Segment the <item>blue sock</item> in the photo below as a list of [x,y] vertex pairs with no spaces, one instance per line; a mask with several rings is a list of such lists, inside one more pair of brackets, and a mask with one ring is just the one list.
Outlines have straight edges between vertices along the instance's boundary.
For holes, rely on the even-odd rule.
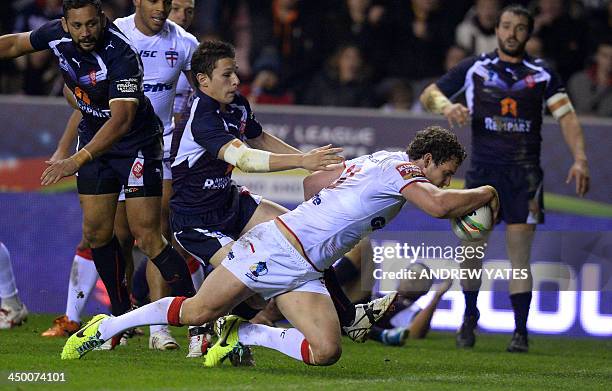
[[527,329],[526,325],[531,301],[532,297],[532,292],[524,292],[510,295],[510,298],[514,312],[515,324],[515,331],[523,335],[527,335]]
[[464,315],[467,316],[478,316],[477,301],[477,299],[479,291],[475,290],[477,291],[463,291],[466,306]]

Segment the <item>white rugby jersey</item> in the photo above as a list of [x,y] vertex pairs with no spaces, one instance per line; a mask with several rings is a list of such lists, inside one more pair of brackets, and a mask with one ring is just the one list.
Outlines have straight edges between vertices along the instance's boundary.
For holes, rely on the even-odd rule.
[[135,27],[134,14],[123,18],[118,18],[114,22],[132,42],[139,52],[144,68],[143,86],[145,94],[152,102],[155,112],[162,121],[164,126],[164,158],[169,157],[172,132],[174,128],[174,100],[177,84],[182,71],[189,71],[191,67],[191,58],[198,45],[197,39],[174,22],[167,20],[162,30],[154,36],[146,36]]
[[366,155],[347,161],[340,177],[331,185],[300,205],[294,210],[282,215],[278,218],[298,240],[308,261],[318,270],[322,271],[330,266],[339,258],[356,245],[363,236],[375,230],[382,228],[395,217],[405,203],[405,198],[400,194],[403,188],[415,182],[429,182],[418,166],[410,162],[407,153],[380,151],[370,155]]
[[186,110],[188,100],[192,92],[191,86],[187,78],[184,74],[181,74],[178,81],[176,90],[176,94],[174,102],[174,113],[183,113],[184,110]]

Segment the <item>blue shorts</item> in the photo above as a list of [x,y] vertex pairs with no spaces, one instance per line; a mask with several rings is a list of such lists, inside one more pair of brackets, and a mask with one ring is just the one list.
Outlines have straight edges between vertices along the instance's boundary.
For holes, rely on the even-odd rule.
[[210,259],[220,248],[233,241],[237,240],[258,207],[261,197],[250,193],[245,187],[232,185],[232,193],[228,200],[228,205],[199,215],[189,215],[171,212],[171,225],[174,236],[178,243],[188,252],[201,262],[207,266]]
[[77,185],[78,193],[84,195],[92,195],[118,193],[124,188],[125,198],[148,197],[157,197],[162,195],[162,159],[151,159],[128,157],[111,157],[103,155],[82,166],[77,173]]
[[508,224],[518,224],[522,223],[533,224],[540,224],[544,222],[543,188],[543,172],[539,166],[503,166],[472,164],[466,175],[466,188],[473,188],[485,185],[491,185],[497,190],[500,200],[500,210],[499,219]]

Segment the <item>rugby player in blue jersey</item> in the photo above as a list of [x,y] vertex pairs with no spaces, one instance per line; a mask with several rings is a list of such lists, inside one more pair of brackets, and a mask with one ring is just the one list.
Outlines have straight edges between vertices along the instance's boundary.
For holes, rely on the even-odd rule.
[[[585,152],[583,132],[569,98],[559,77],[544,61],[529,56],[524,50],[533,30],[534,20],[528,10],[518,5],[509,5],[500,12],[496,26],[498,50],[464,60],[437,81],[426,88],[419,99],[428,111],[444,115],[451,125],[462,125],[471,120],[472,136],[472,153],[471,166],[466,176],[466,188],[472,188],[487,184],[494,186],[499,193],[501,205],[500,217],[506,224],[506,246],[512,268],[528,270],[529,279],[510,281],[509,290],[515,318],[515,332],[507,350],[511,352],[528,352],[527,322],[533,282],[529,265],[530,251],[536,225],[543,222],[543,173],[540,167],[541,129],[544,106],[548,108],[552,115],[559,123],[566,143],[571,151],[573,163],[569,170],[566,182],[576,180],[576,194],[582,196],[589,190],[589,171]],[[463,323],[457,334],[457,347],[473,347],[475,343],[475,330],[479,316],[476,302],[481,280],[462,280],[466,306]],[[481,260],[473,259],[461,265],[467,268],[481,268]],[[464,91],[468,107],[450,100]]]
[[126,207],[129,224],[140,248],[158,267],[173,291],[190,296],[195,292],[188,269],[183,259],[162,236],[160,228],[160,201],[162,185],[162,126],[143,90],[143,67],[138,53],[123,33],[103,15],[100,0],[65,0],[63,4],[64,17],[47,23],[31,32],[0,36],[0,58],[13,58],[37,51],[51,49],[57,58],[66,85],[70,90],[83,116],[79,126],[78,152],[67,158],[51,162],[41,177],[42,185],[49,185],[78,172],[77,186],[83,211],[83,234],[91,247],[96,267],[108,290],[114,315],[123,314],[130,306],[124,277],[125,264],[119,244],[114,234],[113,225],[118,196],[123,185],[126,195]]

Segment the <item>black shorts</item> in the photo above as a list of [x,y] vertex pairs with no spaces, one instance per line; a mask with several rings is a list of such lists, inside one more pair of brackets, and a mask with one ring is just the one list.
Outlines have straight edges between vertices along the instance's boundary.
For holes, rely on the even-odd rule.
[[84,195],[92,195],[118,193],[124,188],[126,198],[162,196],[162,159],[150,159],[127,157],[109,157],[104,155],[89,162],[80,168],[77,175],[77,185],[78,193]]
[[171,226],[177,242],[188,252],[207,266],[210,259],[220,248],[233,241],[237,240],[256,210],[262,197],[251,194],[246,188],[232,184],[232,193],[224,207],[209,211],[205,214],[195,215],[188,215],[171,212]]
[[466,188],[473,188],[485,185],[491,185],[497,190],[500,200],[500,211],[499,218],[508,224],[517,224],[521,223],[534,224],[540,224],[544,222],[543,188],[543,172],[539,166],[509,166],[481,165],[473,164],[466,175]]

